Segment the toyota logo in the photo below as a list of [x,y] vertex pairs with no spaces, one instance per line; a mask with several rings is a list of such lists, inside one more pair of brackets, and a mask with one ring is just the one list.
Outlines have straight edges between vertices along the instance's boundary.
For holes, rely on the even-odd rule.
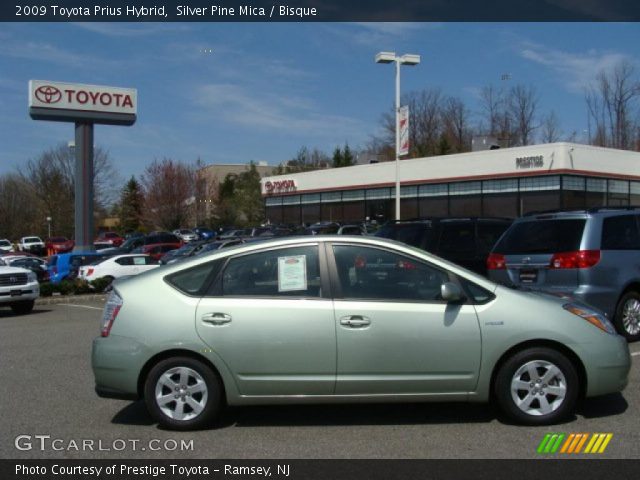
[[18,280],[17,277],[12,276],[9,280],[10,280],[10,283],[17,283]]
[[56,103],[60,101],[62,97],[62,93],[58,88],[48,85],[44,85],[39,87],[35,91],[35,96],[40,102],[49,104]]

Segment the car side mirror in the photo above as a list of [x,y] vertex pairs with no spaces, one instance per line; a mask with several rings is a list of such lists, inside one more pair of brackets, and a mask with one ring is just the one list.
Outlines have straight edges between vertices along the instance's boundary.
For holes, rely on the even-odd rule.
[[441,286],[441,296],[444,301],[451,303],[456,303],[464,301],[466,298],[463,292],[460,287],[456,284],[451,282],[444,282]]

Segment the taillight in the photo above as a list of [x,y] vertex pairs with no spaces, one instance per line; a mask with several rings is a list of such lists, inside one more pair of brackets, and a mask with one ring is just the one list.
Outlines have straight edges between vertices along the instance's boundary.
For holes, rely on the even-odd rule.
[[600,261],[600,250],[581,250],[579,251],[555,253],[552,257],[550,263],[550,269],[580,269],[593,267]]
[[488,270],[502,270],[506,268],[506,261],[505,256],[501,254],[491,253],[488,257],[486,261],[486,265]]
[[101,337],[108,337],[114,321],[120,310],[123,304],[122,298],[113,290],[110,294],[105,305],[101,322]]
[[93,274],[94,270],[94,268],[88,268],[87,273],[86,271],[86,276],[91,276]]

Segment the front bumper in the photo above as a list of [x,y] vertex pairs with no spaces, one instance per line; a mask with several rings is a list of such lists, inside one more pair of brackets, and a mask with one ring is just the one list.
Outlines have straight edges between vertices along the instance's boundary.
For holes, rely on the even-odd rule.
[[586,396],[590,397],[620,392],[627,386],[629,373],[631,366],[631,357],[626,339],[618,335],[607,335],[602,342],[576,345],[570,345],[583,360],[587,377],[587,385]]
[[134,399],[139,398],[138,385],[138,378],[143,367],[148,358],[148,350],[145,345],[130,338],[119,336],[113,334],[108,337],[98,337],[94,339],[92,346],[92,367],[96,385],[95,390],[98,395],[105,398]]
[[39,282],[33,282],[25,285],[21,285],[8,287],[0,287],[0,304],[10,304],[25,301],[36,300],[40,296]]

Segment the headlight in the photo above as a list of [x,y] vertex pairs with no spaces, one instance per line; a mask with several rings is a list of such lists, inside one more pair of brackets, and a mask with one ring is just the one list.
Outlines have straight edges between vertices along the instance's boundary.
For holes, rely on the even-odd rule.
[[37,277],[35,273],[31,271],[27,273],[27,277],[28,283],[38,282],[37,281]]
[[615,328],[607,318],[601,313],[597,311],[578,304],[569,303],[562,306],[564,309],[580,317],[609,334],[616,334]]

